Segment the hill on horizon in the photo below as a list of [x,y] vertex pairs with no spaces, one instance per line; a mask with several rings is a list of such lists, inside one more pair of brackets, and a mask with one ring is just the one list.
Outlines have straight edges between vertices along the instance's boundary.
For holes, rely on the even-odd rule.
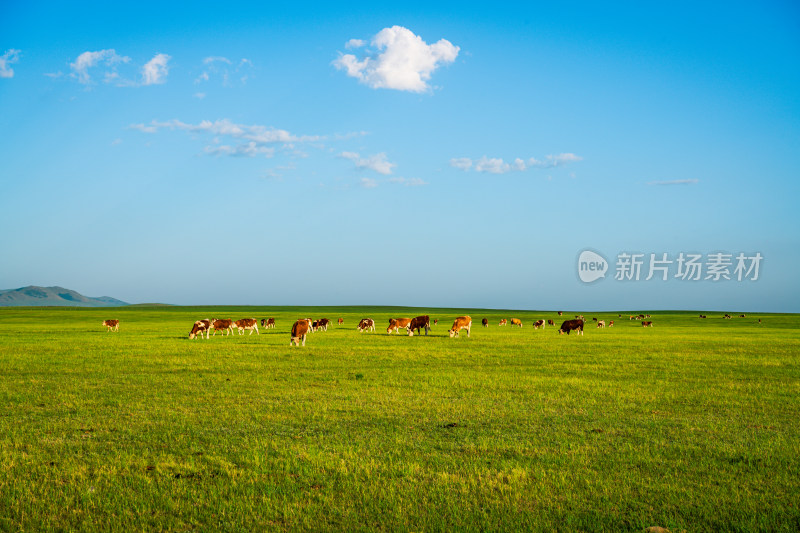
[[94,298],[85,296],[75,291],[56,286],[52,287],[28,286],[16,289],[0,290],[0,306],[67,306],[90,307],[106,307],[127,306],[129,303],[107,296],[103,296]]

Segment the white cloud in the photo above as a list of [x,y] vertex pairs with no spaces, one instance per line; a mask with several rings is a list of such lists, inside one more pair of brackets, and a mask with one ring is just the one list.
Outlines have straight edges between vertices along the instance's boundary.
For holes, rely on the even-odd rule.
[[543,160],[539,160],[532,158],[525,160],[521,158],[515,158],[512,163],[505,162],[502,158],[490,158],[484,156],[477,160],[469,158],[452,158],[449,163],[452,167],[467,171],[473,169],[477,172],[482,172],[496,174],[502,174],[513,171],[524,171],[530,168],[551,168],[565,165],[572,162],[580,161],[584,158],[571,153],[563,153],[556,155],[549,155]]
[[205,98],[206,97],[206,93],[200,92],[198,92],[193,95],[196,98],[201,100]]
[[265,146],[258,144],[254,141],[249,142],[235,146],[226,145],[214,146],[207,146],[204,150],[205,153],[218,156],[223,155],[243,157],[253,157],[257,155],[263,155],[266,157],[273,157],[276,148],[269,146]]
[[504,162],[502,158],[488,158],[484,155],[481,159],[475,162],[475,172],[486,172],[494,174],[500,174],[505,173],[511,170],[510,164]]
[[203,63],[206,64],[210,64],[216,62],[221,62],[225,63],[229,65],[233,63],[227,58],[220,56],[211,56],[203,59]]
[[253,125],[237,124],[227,119],[223,119],[214,121],[204,120],[197,124],[185,123],[176,119],[163,122],[153,120],[148,124],[132,124],[130,128],[149,133],[153,133],[161,129],[180,130],[195,133],[206,133],[231,137],[261,143],[276,143],[309,142],[320,140],[321,136],[298,136],[292,134],[288,131],[260,125]]
[[370,156],[367,158],[362,158],[358,153],[350,152],[341,152],[340,157],[353,161],[357,169],[362,169],[367,168],[384,175],[389,175],[396,164],[389,162],[386,158],[386,153],[380,153]]
[[452,158],[450,161],[451,166],[458,168],[465,171],[469,170],[473,164],[471,158]]
[[[186,123],[176,119],[162,122],[153,120],[149,123],[133,124],[128,127],[144,133],[154,134],[161,130],[176,130],[186,132],[194,136],[205,135],[213,136],[212,143],[204,148],[205,153],[211,155],[245,156],[250,157],[261,155],[271,158],[275,152],[275,146],[280,146],[291,154],[296,154],[295,143],[312,143],[321,140],[323,136],[304,136],[292,134],[288,131],[260,125],[252,125],[238,124],[226,119],[211,121],[205,120],[195,124]],[[230,140],[222,144],[225,137]]]
[[168,54],[159,53],[152,58],[142,69],[142,85],[162,84],[166,81],[166,77],[169,71],[168,62],[171,58]]
[[580,161],[584,158],[571,153],[563,153],[556,155],[548,155],[545,160],[538,160],[534,158],[530,158],[529,163],[530,167],[547,168],[551,168],[564,165],[573,162]]
[[367,177],[360,179],[360,183],[362,187],[369,188],[374,188],[378,186],[378,184],[377,180],[370,178],[365,178]]
[[360,39],[351,39],[345,44],[345,48],[350,49],[363,47],[366,43],[366,42]]
[[696,184],[700,181],[697,179],[678,179],[680,180],[660,181],[653,181],[648,183],[648,185],[655,185],[659,186],[664,185],[687,185]]
[[245,84],[249,77],[245,72],[254,65],[249,59],[243,58],[236,64],[228,58],[221,56],[210,56],[203,59],[204,69],[202,73],[194,80],[196,84],[210,81],[212,77],[221,79],[224,86],[231,86],[230,80],[236,75],[241,83]]
[[79,55],[75,61],[69,65],[73,71],[72,76],[77,78],[78,81],[83,84],[91,84],[91,78],[88,71],[101,63],[112,69],[105,72],[106,79],[115,78],[117,63],[129,63],[130,57],[118,55],[114,49],[107,49],[98,51],[87,51]]
[[8,66],[18,62],[20,53],[22,51],[15,49],[8,49],[0,58],[0,78],[12,78],[14,75],[14,70]]
[[[431,89],[427,82],[435,70],[443,64],[452,63],[461,49],[443,38],[430,46],[408,29],[400,26],[382,29],[370,42],[377,51],[372,53],[368,50],[366,56],[361,61],[353,54],[342,54],[332,63],[337,69],[345,70],[348,76],[353,77],[372,88],[386,88],[420,93]],[[351,47],[362,41],[351,39],[347,44]]]

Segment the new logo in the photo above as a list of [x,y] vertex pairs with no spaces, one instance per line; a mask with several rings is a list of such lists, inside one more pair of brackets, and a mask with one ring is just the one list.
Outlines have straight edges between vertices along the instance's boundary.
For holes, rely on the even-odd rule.
[[591,283],[601,278],[604,278],[608,268],[608,262],[602,255],[590,250],[585,250],[580,253],[578,260],[578,275],[581,281],[585,283]]

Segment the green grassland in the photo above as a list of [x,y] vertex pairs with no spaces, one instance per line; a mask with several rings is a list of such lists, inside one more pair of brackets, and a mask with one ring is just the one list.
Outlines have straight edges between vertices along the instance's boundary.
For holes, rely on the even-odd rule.
[[[652,312],[653,329],[614,313],[588,313],[585,336],[559,335],[554,327],[533,331],[532,319],[560,319],[554,312],[381,308],[142,307],[106,309],[0,308],[0,530],[183,530],[260,531],[264,530],[397,531],[640,531],[655,525],[674,531],[800,531],[800,316],[763,314],[725,320],[712,311],[704,321],[696,313]],[[187,340],[194,319],[275,316],[278,328],[251,335]],[[441,320],[428,337],[386,335],[388,317],[424,314]],[[344,325],[310,335],[304,348],[288,347],[293,320],[304,316],[346,319]],[[472,337],[448,338],[447,329],[462,312],[473,316]],[[362,316],[376,319],[376,333],[358,333],[354,327]],[[498,327],[499,318],[521,317],[524,328]],[[108,317],[121,320],[119,333],[107,333],[101,322]],[[594,329],[592,317],[615,321],[614,328]],[[482,317],[490,318],[490,328],[480,327]]]

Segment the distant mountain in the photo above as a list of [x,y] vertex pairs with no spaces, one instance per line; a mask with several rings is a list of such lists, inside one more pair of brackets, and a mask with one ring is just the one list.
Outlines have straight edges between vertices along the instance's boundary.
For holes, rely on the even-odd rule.
[[110,297],[104,296],[96,298],[86,297],[75,291],[59,287],[50,287],[29,286],[21,288],[6,290],[0,290],[0,306],[67,306],[90,307],[106,307],[125,306],[130,304]]

